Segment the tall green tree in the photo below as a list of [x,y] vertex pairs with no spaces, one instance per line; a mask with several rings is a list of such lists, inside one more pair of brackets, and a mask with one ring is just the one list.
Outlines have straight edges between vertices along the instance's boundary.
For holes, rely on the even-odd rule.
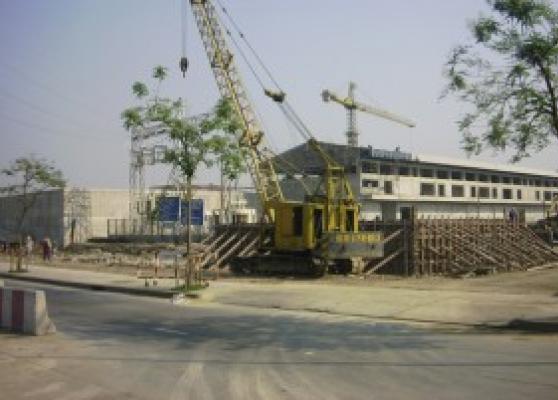
[[[4,176],[9,183],[5,186],[0,188],[0,193],[11,195],[19,196],[18,207],[16,211],[16,229],[20,243],[21,248],[23,245],[25,233],[25,222],[29,212],[34,206],[40,193],[45,190],[65,187],[66,182],[61,171],[49,162],[31,155],[27,157],[21,157],[16,159],[7,167],[0,170],[0,174]],[[17,269],[21,270],[22,266],[21,257],[18,257]]]
[[517,161],[543,149],[558,138],[558,11],[550,2],[543,0],[487,0],[490,10],[490,15],[482,15],[469,24],[473,41],[457,46],[451,53],[446,65],[445,74],[448,79],[448,85],[444,95],[452,93],[472,107],[458,122],[458,126],[463,135],[463,147],[467,152],[478,154],[486,147],[501,150],[511,149],[514,153],[512,161]]
[[[184,179],[186,191],[186,198],[189,203],[192,199],[192,183],[198,169],[202,166],[210,167],[217,161],[227,165],[227,172],[229,176],[238,176],[242,170],[242,157],[240,149],[236,144],[236,136],[241,126],[236,113],[228,100],[221,99],[212,111],[198,118],[188,119],[184,117],[184,108],[181,100],[174,100],[158,96],[161,84],[167,76],[166,68],[158,66],[153,69],[152,77],[157,81],[155,93],[151,98],[149,90],[144,83],[136,82],[132,85],[132,92],[137,99],[143,102],[141,106],[132,107],[123,111],[121,115],[124,127],[128,130],[143,128],[155,123],[163,127],[173,145],[166,152],[164,161],[176,167]],[[190,214],[187,218],[188,242],[188,253],[190,249]]]

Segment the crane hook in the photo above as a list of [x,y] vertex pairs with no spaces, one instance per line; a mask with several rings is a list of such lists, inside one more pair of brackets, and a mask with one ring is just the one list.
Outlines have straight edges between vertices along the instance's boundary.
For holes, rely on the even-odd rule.
[[179,65],[181,70],[183,74],[183,77],[185,77],[186,72],[188,68],[188,64],[189,65],[187,57],[181,57]]

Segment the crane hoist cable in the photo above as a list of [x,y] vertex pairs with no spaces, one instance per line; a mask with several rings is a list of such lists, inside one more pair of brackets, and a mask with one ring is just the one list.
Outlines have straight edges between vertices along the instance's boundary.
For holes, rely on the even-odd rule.
[[188,68],[187,49],[187,10],[186,1],[181,1],[181,20],[182,36],[181,40],[182,50],[182,54],[179,65],[180,69],[183,74],[184,78]]
[[295,128],[301,135],[304,140],[308,140],[314,137],[308,128],[290,104],[285,100],[286,94],[278,82],[250,42],[242,31],[239,26],[223,4],[221,0],[215,0],[230,23],[232,27],[247,47],[259,65],[274,85],[277,91],[272,91],[267,89],[263,81],[251,63],[239,44],[235,39],[230,30],[220,17],[220,21],[223,25],[227,34],[259,84],[266,95],[276,102],[286,118]]
[[216,1],[224,15],[225,15],[230,22],[232,27],[235,29],[239,36],[245,43],[248,48],[261,67],[265,72],[278,90],[281,91],[281,88],[278,82],[274,77],[270,70],[267,67],[259,55],[255,50],[242,31],[239,26],[229,13],[227,9],[224,6],[221,0],[216,0]]

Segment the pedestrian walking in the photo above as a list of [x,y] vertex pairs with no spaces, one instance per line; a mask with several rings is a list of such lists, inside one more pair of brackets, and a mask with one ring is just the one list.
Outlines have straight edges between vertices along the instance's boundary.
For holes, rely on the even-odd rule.
[[52,243],[49,237],[48,236],[43,239],[42,243],[43,255],[43,259],[45,262],[51,260]]
[[25,248],[26,256],[31,256],[34,248],[34,242],[31,236],[29,234],[26,238],[25,244]]

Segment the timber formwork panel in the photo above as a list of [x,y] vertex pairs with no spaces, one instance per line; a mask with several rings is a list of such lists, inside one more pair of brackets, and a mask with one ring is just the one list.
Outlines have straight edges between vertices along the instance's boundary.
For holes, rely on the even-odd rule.
[[491,271],[505,271],[526,269],[533,266],[558,261],[558,253],[551,248],[534,234],[529,228],[516,222],[500,219],[418,219],[413,221],[411,231],[412,243],[410,247],[413,251],[412,257],[415,275],[456,274],[482,270]]

